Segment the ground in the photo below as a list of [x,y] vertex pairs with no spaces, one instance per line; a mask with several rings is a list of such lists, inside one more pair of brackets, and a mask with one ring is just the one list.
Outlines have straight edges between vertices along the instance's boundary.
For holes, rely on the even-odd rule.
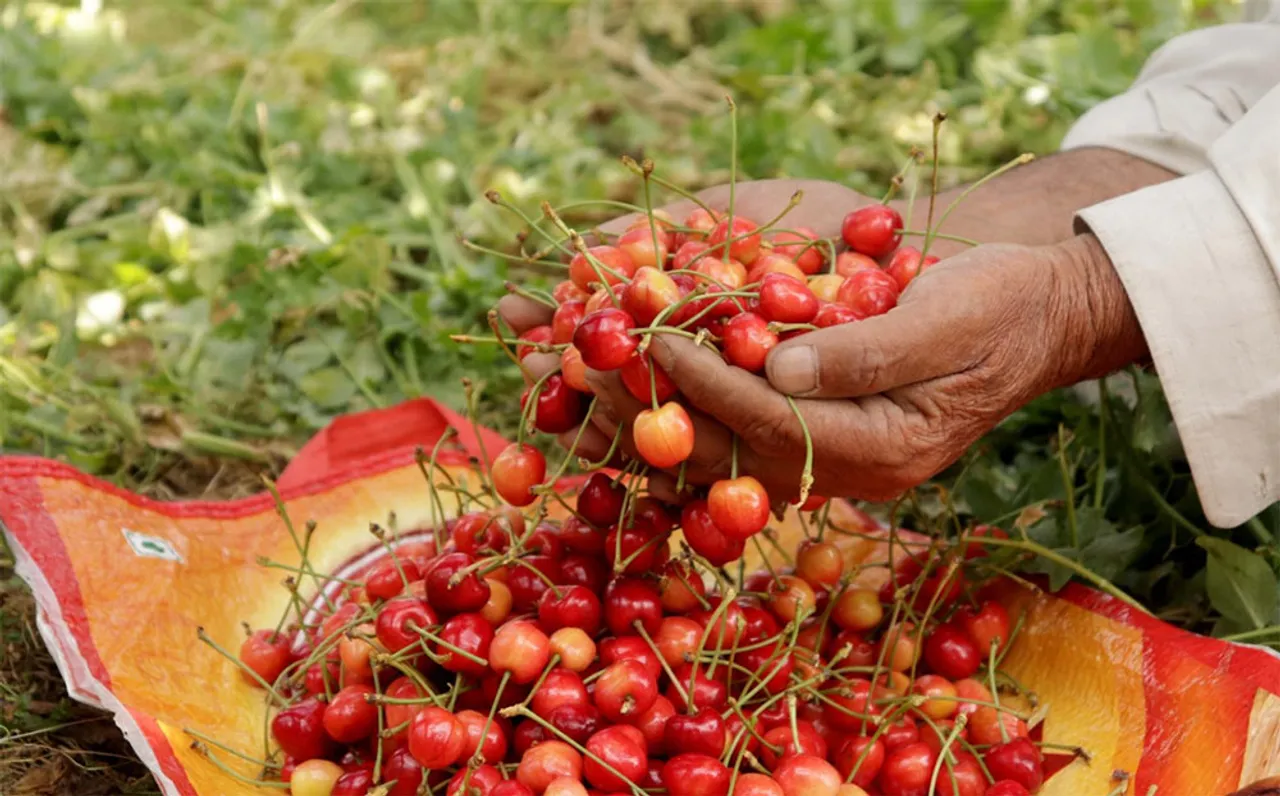
[[[1031,4],[798,2],[783,0],[615,0],[611,2],[269,3],[225,0],[207,3],[6,3],[0,13],[0,197],[0,451],[57,457],[108,480],[167,500],[245,494],[335,415],[427,394],[458,406],[463,374],[485,383],[482,420],[509,430],[516,375],[494,349],[458,346],[448,334],[484,328],[483,314],[508,280],[544,280],[483,250],[509,251],[521,223],[484,199],[490,189],[535,215],[540,199],[642,201],[619,155],[653,158],[660,175],[689,188],[725,181],[729,173],[727,93],[739,103],[740,177],[822,177],[879,194],[913,146],[926,146],[934,112],[949,112],[940,153],[944,184],[968,180],[1024,152],[1051,152],[1072,120],[1096,102],[1124,89],[1151,50],[1175,34],[1234,12],[1229,4],[1091,0]],[[1144,403],[1117,403],[1123,438],[1094,406],[1059,397],[1020,415],[977,452],[955,494],[976,517],[1025,519],[1041,540],[1093,566],[1180,623],[1225,633],[1243,629],[1217,617],[1190,531],[1204,527],[1154,382],[1134,376]],[[34,629],[31,600],[6,557],[0,562],[0,793],[141,793],[155,790],[107,719],[70,703]],[[1088,489],[1091,510],[1072,515],[1069,535],[1057,509]],[[1277,519],[1269,516],[1235,537],[1264,547]],[[582,226],[616,211],[598,204],[571,213]],[[1139,526],[1146,544],[1124,547]]]

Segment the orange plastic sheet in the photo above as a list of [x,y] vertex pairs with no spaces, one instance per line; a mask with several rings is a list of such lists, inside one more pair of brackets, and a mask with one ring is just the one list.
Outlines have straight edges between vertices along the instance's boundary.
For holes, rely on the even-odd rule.
[[[236,668],[197,639],[197,626],[226,648],[238,649],[243,623],[273,627],[290,597],[280,583],[288,573],[258,565],[259,557],[296,565],[300,557],[268,493],[230,502],[161,503],[123,491],[56,462],[35,458],[0,458],[0,522],[39,604],[39,625],[74,698],[110,710],[167,795],[229,796],[265,792],[233,780],[192,748],[188,728],[245,751],[263,750],[265,719],[263,694],[243,682]],[[1104,796],[1116,788],[1115,771],[1129,773],[1129,795],[1219,796],[1280,772],[1280,657],[1262,648],[1221,642],[1180,631],[1095,591],[1073,584],[1056,596],[1010,583],[998,595],[1024,624],[1004,666],[1047,706],[1043,740],[1086,748],[1092,761],[1075,760],[1052,775],[1042,792],[1051,796]],[[279,480],[279,491],[295,526],[317,521],[309,558],[319,571],[356,571],[377,552],[370,522],[426,532],[449,516],[448,502],[438,514],[413,454],[418,445],[430,450],[451,425],[458,433],[437,457],[454,479],[477,481],[476,462],[506,445],[493,431],[477,430],[434,401],[421,400],[340,419],[308,444]],[[836,508],[838,520],[871,535],[845,544],[847,563],[882,560],[888,548],[873,520],[844,503]],[[779,528],[783,543],[797,540],[802,530],[792,515]],[[576,483],[569,478],[559,485],[569,493]]]

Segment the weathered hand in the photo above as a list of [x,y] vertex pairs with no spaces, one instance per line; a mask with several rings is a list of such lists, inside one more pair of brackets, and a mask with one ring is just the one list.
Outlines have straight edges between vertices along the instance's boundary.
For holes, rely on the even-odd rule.
[[[884,501],[926,480],[956,460],[968,446],[1018,407],[1050,389],[1107,373],[1141,357],[1146,346],[1120,282],[1099,244],[1089,235],[1053,247],[983,246],[939,264],[913,282],[896,308],[882,316],[814,332],[779,345],[768,357],[767,380],[725,364],[715,352],[673,335],[655,341],[651,352],[677,384],[696,426],[697,445],[685,475],[691,483],[706,483],[729,474],[733,434],[738,434],[739,469],[759,477],[774,498],[796,495],[805,457],[804,432],[785,396],[793,395],[814,442],[815,493]],[[644,406],[630,397],[614,373],[591,373],[590,380],[608,417],[599,432],[586,433],[580,451],[595,458],[605,454],[616,424],[622,424],[622,447],[631,449],[626,427]],[[671,487],[660,479],[656,488]]]

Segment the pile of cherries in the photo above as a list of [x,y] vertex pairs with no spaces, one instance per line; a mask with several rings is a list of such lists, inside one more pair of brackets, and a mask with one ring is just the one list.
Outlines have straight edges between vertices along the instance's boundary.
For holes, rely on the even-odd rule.
[[286,783],[295,796],[386,795],[510,796],[668,793],[674,796],[1014,796],[1036,792],[1045,778],[1044,757],[1028,726],[1030,698],[997,670],[1015,629],[1000,603],[982,600],[971,576],[983,555],[979,545],[917,547],[878,571],[848,572],[839,546],[823,538],[826,511],[809,513],[813,533],[786,568],[733,578],[720,566],[686,547],[672,551],[671,533],[714,523],[706,501],[690,502],[679,514],[640,492],[639,480],[597,472],[583,482],[572,514],[562,522],[530,519],[512,505],[473,511],[447,523],[437,535],[388,540],[389,555],[324,599],[312,620],[249,634],[238,655],[247,680],[269,690],[271,738],[279,749],[262,761],[263,779]]

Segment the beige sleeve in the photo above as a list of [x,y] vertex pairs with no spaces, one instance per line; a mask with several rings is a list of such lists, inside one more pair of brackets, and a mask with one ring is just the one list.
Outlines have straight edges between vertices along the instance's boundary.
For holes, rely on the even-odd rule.
[[1280,16],[1272,4],[1270,21],[1211,28],[1173,40],[1154,56],[1131,91],[1097,107],[1069,135],[1064,147],[1101,146],[1125,151],[1188,175],[1086,208],[1077,218],[1098,236],[1119,273],[1137,313],[1170,404],[1208,520],[1220,528],[1238,525],[1280,498],[1280,30]]

